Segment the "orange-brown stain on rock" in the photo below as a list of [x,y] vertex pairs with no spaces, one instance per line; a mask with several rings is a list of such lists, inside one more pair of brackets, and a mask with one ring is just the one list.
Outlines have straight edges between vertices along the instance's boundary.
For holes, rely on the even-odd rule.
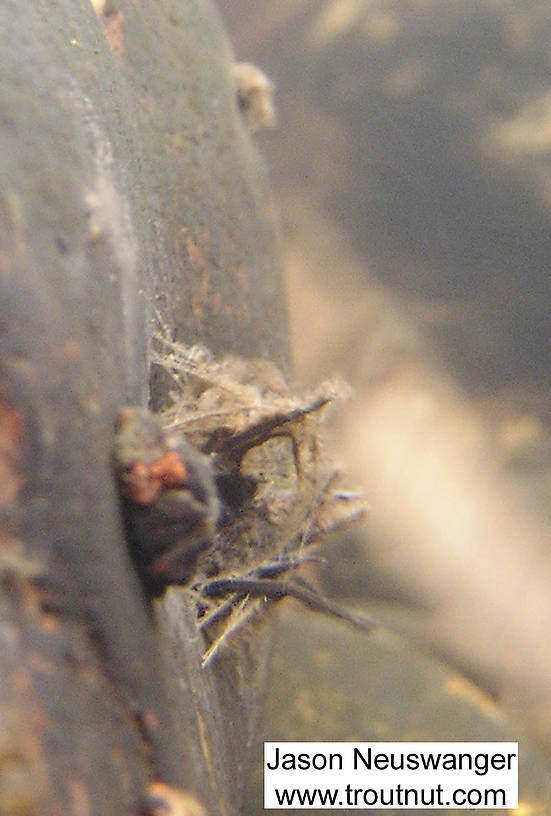
[[209,268],[204,268],[201,273],[200,281],[194,288],[191,300],[192,312],[195,319],[198,330],[204,329],[206,307],[209,301],[209,296],[211,285],[211,274]]
[[42,703],[36,687],[32,664],[20,663],[9,676],[9,683],[16,699],[21,699],[21,709],[26,712],[27,721],[32,723],[33,738],[40,742],[41,735],[52,728],[52,721],[50,715]]
[[237,282],[240,292],[238,300],[239,306],[235,313],[230,304],[226,304],[226,313],[235,317],[238,323],[242,325],[250,322],[252,318],[250,306],[251,300],[251,277],[250,269],[244,265],[240,265],[232,270],[233,275]]
[[189,289],[191,293],[190,299],[191,309],[198,332],[203,329],[207,313],[212,311],[212,275],[205,252],[210,238],[209,231],[206,229],[196,236],[192,236],[188,227],[180,227],[177,244],[183,244],[183,250],[188,262],[186,268],[195,274],[187,276],[190,281]]
[[124,13],[120,10],[115,13],[106,15],[102,17],[105,34],[112,51],[120,57],[124,56],[125,52],[124,25]]
[[141,812],[146,816],[205,816],[205,810],[202,804],[191,792],[171,787],[163,782],[155,781],[150,784]]
[[40,620],[40,625],[42,630],[45,635],[55,635],[59,633],[60,628],[60,624],[58,616],[51,614],[43,613]]
[[77,362],[82,359],[82,346],[78,339],[73,337],[69,337],[61,342],[50,342],[47,340],[51,360],[59,366],[69,363]]
[[212,314],[217,315],[221,313],[224,308],[224,304],[222,294],[218,291],[214,293],[214,294],[211,300],[211,310]]
[[92,809],[86,785],[83,781],[76,777],[72,777],[67,780],[67,790],[71,806],[71,813],[74,816],[91,816]]
[[[182,227],[181,230],[185,237],[185,247],[187,255],[194,269],[199,270],[206,266],[207,261],[204,253],[196,241],[191,236],[188,227]],[[208,239],[208,234],[206,233],[197,239],[203,243],[205,243]]]
[[13,505],[22,486],[23,480],[21,469],[21,448],[24,436],[24,421],[22,415],[13,405],[0,383],[0,509],[6,509]]

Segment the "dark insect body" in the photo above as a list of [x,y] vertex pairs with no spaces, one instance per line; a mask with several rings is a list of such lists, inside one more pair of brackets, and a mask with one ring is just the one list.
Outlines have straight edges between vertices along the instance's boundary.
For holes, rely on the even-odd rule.
[[228,358],[218,363],[204,347],[186,348],[159,337],[154,360],[173,379],[175,390],[171,407],[159,415],[135,407],[123,408],[118,417],[113,459],[121,491],[128,539],[146,590],[153,596],[162,594],[168,585],[181,585],[194,595],[200,628],[207,633],[211,642],[204,661],[211,659],[228,635],[270,602],[292,596],[311,608],[331,613],[367,630],[374,623],[331,602],[293,572],[305,562],[316,560],[315,548],[322,536],[361,516],[366,508],[360,496],[336,488],[339,474],[323,452],[320,429],[325,409],[338,395],[334,388],[325,388],[303,401],[291,394],[278,370],[267,362]]
[[181,434],[165,432],[157,416],[142,408],[127,407],[120,410],[117,418],[114,457],[120,487],[129,542],[145,586],[151,595],[160,595],[168,584],[185,584],[188,579],[198,552],[210,544],[214,538],[219,511],[219,503],[210,460],[194,449]]

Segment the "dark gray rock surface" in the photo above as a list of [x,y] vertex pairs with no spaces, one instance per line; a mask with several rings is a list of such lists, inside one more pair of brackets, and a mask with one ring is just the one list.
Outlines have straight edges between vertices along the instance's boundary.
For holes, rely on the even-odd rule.
[[[110,460],[114,416],[121,403],[146,403],[149,395],[149,348],[156,312],[182,342],[204,342],[214,349],[286,360],[285,327],[273,210],[265,172],[238,113],[230,75],[231,55],[216,15],[204,0],[118,3],[104,18],[96,16],[88,0],[27,3],[5,2],[0,9],[0,326],[0,518],[3,538],[0,548],[0,814],[116,814],[134,812],[151,777],[196,790],[212,815],[237,812],[248,740],[235,736],[254,721],[253,682],[241,686],[237,711],[228,716],[237,665],[221,666],[206,679],[199,670],[200,648],[185,610],[165,605],[153,623],[125,547]],[[252,678],[260,662],[252,654],[245,674]]]

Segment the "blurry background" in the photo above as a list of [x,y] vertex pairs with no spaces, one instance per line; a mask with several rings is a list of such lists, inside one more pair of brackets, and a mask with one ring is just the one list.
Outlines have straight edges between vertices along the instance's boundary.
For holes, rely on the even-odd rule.
[[[336,544],[327,579],[332,592],[368,601],[393,629],[461,671],[502,703],[516,729],[527,729],[549,756],[551,717],[551,532],[551,274],[551,12],[548,2],[499,0],[218,0],[238,59],[252,60],[266,71],[276,85],[278,129],[256,137],[269,165],[281,208],[296,379],[303,388],[335,373],[347,377],[356,394],[335,420],[335,442],[340,458],[366,493],[372,509],[365,533]],[[410,673],[432,671],[408,653]]]

